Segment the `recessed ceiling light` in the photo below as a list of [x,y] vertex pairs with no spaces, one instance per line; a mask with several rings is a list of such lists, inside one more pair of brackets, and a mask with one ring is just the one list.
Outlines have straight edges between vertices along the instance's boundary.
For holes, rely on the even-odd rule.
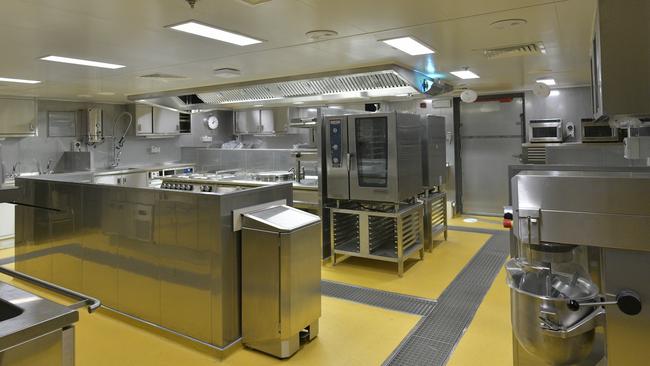
[[41,81],[24,79],[20,79],[10,78],[0,77],[0,82],[22,83],[25,84],[36,84],[41,83]]
[[414,56],[418,55],[431,54],[435,53],[435,51],[429,47],[411,37],[402,37],[398,38],[383,40],[381,41],[393,47],[411,55]]
[[466,70],[453,71],[449,73],[455,76],[462,79],[476,79],[480,78],[478,75],[471,71],[466,69]]
[[59,56],[49,55],[51,56],[42,57],[41,60],[72,64],[86,66],[103,68],[112,69],[117,69],[125,67],[124,65],[115,64],[95,61],[81,59],[71,58]]
[[260,43],[263,41],[256,39],[235,33],[224,30],[211,26],[200,23],[194,20],[190,20],[176,25],[171,25],[166,27],[176,30],[184,32],[233,44],[241,46],[245,46]]
[[556,83],[555,79],[551,78],[540,78],[542,79],[537,79],[536,82],[539,83],[545,84],[549,86],[553,86],[557,84]]

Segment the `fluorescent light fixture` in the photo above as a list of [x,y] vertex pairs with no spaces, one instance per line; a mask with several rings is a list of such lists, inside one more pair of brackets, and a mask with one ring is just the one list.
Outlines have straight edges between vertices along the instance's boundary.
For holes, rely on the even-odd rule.
[[394,96],[399,97],[407,97],[411,95],[408,93],[399,93],[401,94],[397,94]]
[[22,83],[25,84],[37,84],[42,82],[40,81],[34,80],[20,79],[10,78],[0,77],[0,82]]
[[311,112],[318,112],[318,109],[316,108],[308,108],[308,111]]
[[263,104],[257,104],[255,105],[253,106],[255,107],[263,107]]
[[190,21],[184,22],[180,24],[167,26],[167,27],[175,30],[184,32],[208,38],[241,46],[245,46],[260,43],[263,41],[256,39],[224,30],[200,23],[191,19]]
[[558,90],[552,90],[549,95],[552,96],[558,96],[560,95],[560,91]]
[[327,106],[327,108],[334,109],[343,109],[343,107],[341,106],[335,105],[331,105],[333,106]]
[[297,101],[292,104],[296,105],[301,105],[305,103],[304,101]]
[[397,38],[384,40],[381,41],[399,50],[414,56],[419,55],[432,54],[436,51],[411,37],[401,37]]
[[555,79],[551,78],[543,78],[541,79],[537,79],[536,82],[539,83],[545,84],[549,86],[553,86],[557,84],[556,83]]
[[42,57],[41,60],[72,64],[86,66],[103,68],[112,69],[117,69],[125,67],[124,65],[114,64],[102,62],[81,59],[71,58],[59,56],[49,55],[51,56]]
[[449,72],[453,75],[459,78],[464,79],[476,79],[480,78],[478,75],[473,72],[469,70],[458,70],[460,71],[455,71]]

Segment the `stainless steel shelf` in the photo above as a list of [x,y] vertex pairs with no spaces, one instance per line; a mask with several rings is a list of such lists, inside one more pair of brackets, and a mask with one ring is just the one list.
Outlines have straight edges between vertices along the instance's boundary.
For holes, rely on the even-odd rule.
[[423,260],[425,236],[423,225],[424,205],[420,202],[404,206],[395,212],[377,211],[365,209],[330,208],[330,220],[332,224],[330,228],[330,234],[332,254],[332,264],[335,265],[341,259],[336,255],[358,257],[391,262],[398,264],[398,275],[403,276],[403,263],[409,258],[418,253]]

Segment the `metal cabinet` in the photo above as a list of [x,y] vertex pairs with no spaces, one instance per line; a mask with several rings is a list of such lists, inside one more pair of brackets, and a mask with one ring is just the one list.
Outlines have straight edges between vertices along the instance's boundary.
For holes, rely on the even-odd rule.
[[286,108],[276,108],[274,109],[260,110],[261,118],[261,132],[265,134],[269,134],[284,133],[288,131],[289,115],[289,110]]
[[275,134],[288,132],[289,120],[289,108],[274,108],[272,109],[260,109],[236,111],[235,116],[235,134]]
[[235,112],[235,134],[249,134],[260,133],[261,127],[261,119],[260,110],[242,110]]
[[134,130],[136,136],[174,136],[180,134],[180,112],[151,106],[142,104],[136,104],[129,108],[134,117]]
[[37,123],[36,119],[37,111],[37,105],[35,99],[4,98],[0,98],[0,136],[37,136]]

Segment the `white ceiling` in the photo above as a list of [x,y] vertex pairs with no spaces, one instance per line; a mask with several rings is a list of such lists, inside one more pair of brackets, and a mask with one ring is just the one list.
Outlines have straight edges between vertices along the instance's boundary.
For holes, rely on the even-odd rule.
[[[589,45],[596,0],[274,0],[253,7],[239,0],[199,0],[193,10],[182,0],[7,0],[0,3],[0,77],[43,80],[42,84],[28,85],[0,83],[0,94],[29,95],[51,98],[78,99],[86,98],[97,101],[125,101],[127,95],[307,73],[394,62],[428,73],[435,73],[455,84],[464,84],[478,90],[518,90],[530,87],[538,77],[553,76],[562,87],[589,84]],[[192,19],[265,40],[262,44],[240,47],[174,31],[163,27]],[[546,55],[489,60],[482,55],[483,48],[527,43],[543,41],[548,51]],[[383,39],[406,35],[414,36],[438,50],[435,56],[409,56],[378,41]],[[52,54],[122,64],[125,68],[115,71],[40,61],[40,57]],[[340,34],[334,39],[316,42],[308,40],[304,33],[316,29],[334,29]],[[489,26],[493,21],[511,18],[527,19],[527,24],[513,29],[496,30]],[[212,69],[231,66],[242,70],[241,76],[233,79],[222,79],[212,76]],[[468,65],[481,79],[464,82],[447,73]],[[139,76],[153,73],[181,74],[186,79],[164,80],[147,80]]]

